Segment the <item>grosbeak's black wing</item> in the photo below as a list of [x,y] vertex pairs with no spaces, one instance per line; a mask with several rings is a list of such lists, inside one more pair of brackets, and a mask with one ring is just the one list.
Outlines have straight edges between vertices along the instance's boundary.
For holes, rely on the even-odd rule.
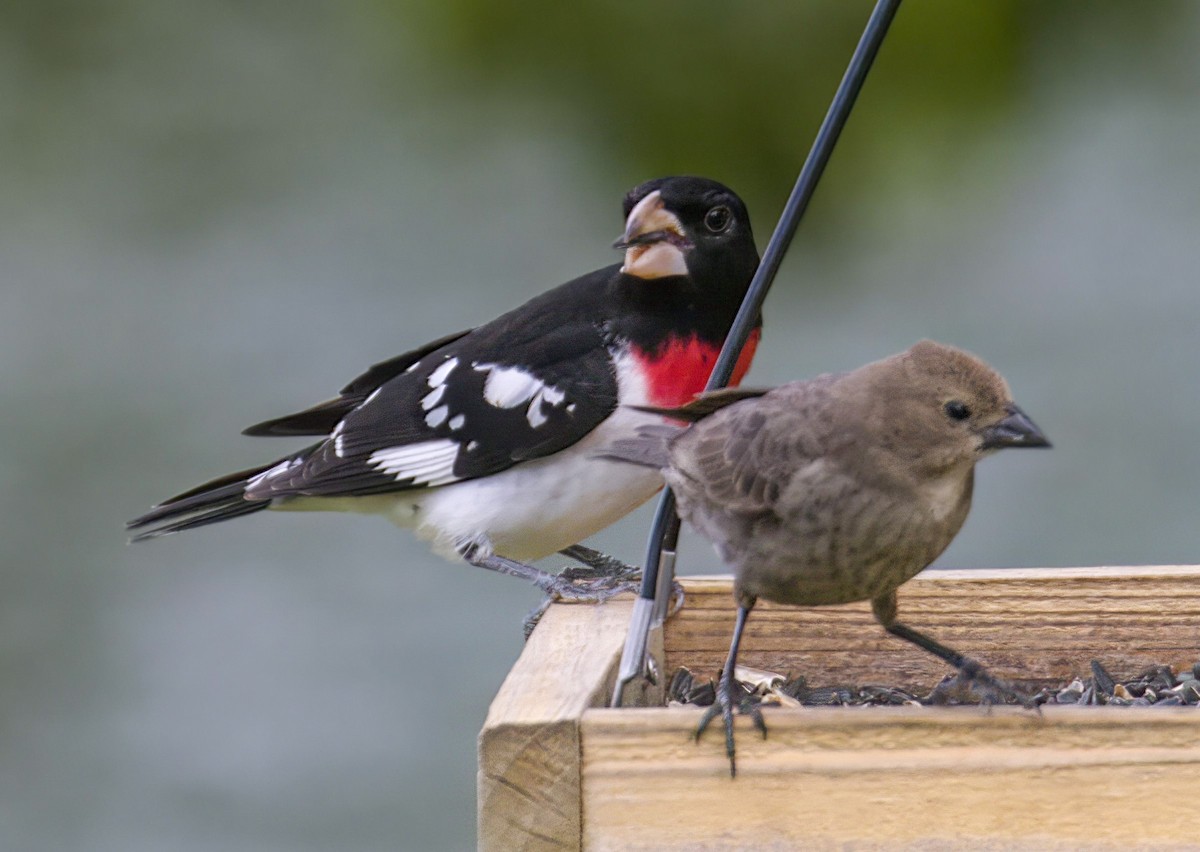
[[318,496],[351,496],[442,485],[497,473],[521,461],[539,458],[569,447],[593,430],[617,408],[617,382],[611,354],[602,326],[584,311],[564,312],[536,300],[517,311],[426,352],[378,386],[333,424],[326,439],[301,458],[281,465],[246,487],[248,499],[299,495]]

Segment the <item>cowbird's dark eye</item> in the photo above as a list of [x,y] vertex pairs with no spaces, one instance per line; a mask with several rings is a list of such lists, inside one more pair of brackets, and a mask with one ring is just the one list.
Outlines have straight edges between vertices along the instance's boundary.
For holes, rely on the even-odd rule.
[[732,219],[732,215],[730,209],[725,206],[718,206],[710,209],[705,215],[704,224],[709,231],[713,233],[720,233],[727,229]]
[[947,415],[951,418],[959,421],[964,420],[970,417],[971,412],[967,405],[960,401],[956,400],[951,400],[944,405],[944,409]]

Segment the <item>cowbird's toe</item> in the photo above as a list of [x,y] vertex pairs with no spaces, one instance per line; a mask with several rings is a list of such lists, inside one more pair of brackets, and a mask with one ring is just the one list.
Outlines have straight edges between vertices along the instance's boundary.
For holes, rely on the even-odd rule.
[[1033,696],[988,672],[981,664],[969,659],[955,676],[949,676],[939,683],[929,696],[930,703],[941,704],[949,703],[954,699],[962,700],[972,696],[982,705],[1017,704],[1027,709],[1041,710]]
[[758,701],[738,682],[730,681],[723,677],[717,688],[714,703],[706,708],[694,736],[697,741],[715,718],[720,716],[724,722],[726,751],[729,760],[731,777],[736,777],[734,718],[735,713],[750,716],[755,728],[760,731],[765,739],[767,730]]

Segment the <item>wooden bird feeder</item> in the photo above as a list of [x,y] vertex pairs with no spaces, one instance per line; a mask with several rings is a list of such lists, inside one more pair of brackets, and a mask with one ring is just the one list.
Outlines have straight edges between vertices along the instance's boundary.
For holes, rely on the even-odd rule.
[[[1163,848],[1200,843],[1200,711],[1195,707],[1045,707],[1041,715],[1011,707],[841,707],[764,710],[770,737],[762,741],[746,717],[737,719],[738,777],[730,779],[718,722],[699,744],[692,737],[701,709],[663,707],[661,687],[637,697],[645,706],[608,709],[631,603],[617,600],[601,606],[555,604],[535,631],[494,699],[479,739],[478,808],[479,847],[486,850],[593,850],[899,848]],[[1090,674],[1090,660],[1097,659],[1120,680],[1160,663],[1190,667],[1200,656],[1200,566],[928,571],[901,588],[900,611],[904,621],[983,661],[994,673],[1028,687],[1054,686]],[[749,623],[740,658],[744,666],[805,675],[811,685],[875,683],[926,692],[948,672],[938,660],[882,632],[865,604],[799,610],[760,602]],[[682,664],[703,677],[716,677],[727,650],[734,617],[730,577],[682,578],[687,597],[683,609],[669,621],[656,656],[663,681]]]

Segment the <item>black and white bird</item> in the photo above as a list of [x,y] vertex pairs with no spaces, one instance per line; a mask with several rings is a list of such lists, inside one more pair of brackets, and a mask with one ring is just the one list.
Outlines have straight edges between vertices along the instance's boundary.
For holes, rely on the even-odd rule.
[[[657,418],[630,407],[685,404],[702,390],[759,261],[747,212],[737,194],[715,181],[694,177],[670,177],[645,182],[624,198],[625,231],[616,244],[625,260],[570,281],[473,330],[453,334],[376,365],[345,386],[338,397],[299,412],[249,427],[243,434],[258,436],[317,436],[317,442],[262,466],[220,477],[170,499],[130,522],[135,542],[270,509],[321,509],[378,514],[413,530],[442,555],[529,579],[560,595],[575,588],[524,563],[565,550],[574,557],[591,551],[573,546],[638,507],[663,485],[660,473],[597,457],[597,451]],[[757,328],[736,369],[734,383],[745,374],[759,336]]]

